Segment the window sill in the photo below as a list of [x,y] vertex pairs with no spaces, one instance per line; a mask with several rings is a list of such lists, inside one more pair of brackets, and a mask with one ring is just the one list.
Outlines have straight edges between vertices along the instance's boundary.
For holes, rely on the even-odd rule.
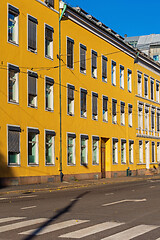
[[48,164],[46,162],[45,166],[47,167],[54,166],[56,165],[53,163]]
[[102,82],[107,83],[107,79],[102,79]]
[[151,164],[155,165],[153,164],[159,164],[156,162],[152,162],[149,164],[153,165]]
[[39,164],[33,163],[34,164],[29,163],[28,166],[31,167],[35,167],[39,166]]
[[129,90],[127,91],[130,93],[133,91]]
[[74,114],[72,113],[67,113],[68,116],[72,116],[73,118]]
[[52,60],[53,62],[53,58],[49,56],[45,55],[45,58],[49,59],[47,60]]
[[86,116],[82,116],[81,114],[81,118],[86,119],[88,118]]
[[38,109],[38,107],[36,106],[28,105],[29,108]]
[[67,164],[67,166],[76,166],[76,164]]
[[92,163],[93,166],[98,166],[100,164],[98,163]]
[[146,163],[137,163],[137,165],[146,165]]
[[124,87],[120,87],[121,90],[124,90]]
[[80,70],[80,74],[81,73],[85,75],[86,75],[86,70]]
[[113,163],[115,162],[111,163],[114,165],[118,165],[118,163]]
[[112,86],[117,87],[115,86],[117,85],[112,83]]
[[8,167],[20,167],[20,164],[8,164]]
[[8,101],[8,103],[16,105],[19,105],[19,102],[13,101],[9,100],[11,101]]
[[28,48],[28,51],[33,53],[36,54],[37,54],[37,50],[35,50]]
[[125,124],[121,123],[121,126],[125,126]]
[[122,165],[126,165],[126,162],[121,162]]
[[15,46],[19,47],[19,44],[11,40],[8,40],[8,44],[9,43]]
[[67,66],[68,69],[73,70],[75,69],[72,67]]
[[53,112],[55,110],[48,108],[44,109],[48,112]]
[[104,123],[108,123],[108,120],[103,120]]
[[112,122],[112,124],[117,125],[117,122]]

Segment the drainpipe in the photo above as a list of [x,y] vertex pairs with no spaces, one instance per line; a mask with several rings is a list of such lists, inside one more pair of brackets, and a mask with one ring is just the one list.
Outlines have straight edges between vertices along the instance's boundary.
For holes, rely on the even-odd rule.
[[59,63],[59,96],[60,112],[60,169],[59,167],[60,175],[60,179],[61,183],[63,181],[63,177],[64,175],[62,171],[62,116],[61,103],[62,105],[61,100],[61,20],[64,14],[67,7],[67,6],[64,2],[60,0],[59,3],[59,57],[58,55]]

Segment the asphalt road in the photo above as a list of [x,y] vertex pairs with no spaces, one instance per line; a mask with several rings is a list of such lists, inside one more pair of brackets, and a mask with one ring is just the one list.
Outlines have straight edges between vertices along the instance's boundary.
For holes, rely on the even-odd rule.
[[160,180],[149,180],[142,182],[137,182],[109,185],[96,186],[92,187],[68,190],[25,193],[21,193],[7,194],[0,197],[0,240],[32,240],[30,239],[47,240],[85,239],[108,240],[127,240],[131,239],[140,240],[160,240]]

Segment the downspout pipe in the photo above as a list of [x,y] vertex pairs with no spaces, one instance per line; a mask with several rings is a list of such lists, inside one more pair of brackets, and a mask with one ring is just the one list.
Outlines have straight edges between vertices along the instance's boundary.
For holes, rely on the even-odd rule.
[[62,108],[61,91],[61,20],[66,10],[67,6],[64,2],[60,0],[59,3],[59,57],[58,55],[59,63],[59,97],[60,113],[60,164],[59,168],[60,174],[60,179],[61,183],[63,181],[63,177],[64,175],[62,171]]

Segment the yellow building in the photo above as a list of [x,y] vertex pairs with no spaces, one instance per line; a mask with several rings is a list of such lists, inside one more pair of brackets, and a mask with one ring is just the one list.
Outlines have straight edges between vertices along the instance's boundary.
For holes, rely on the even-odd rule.
[[1,136],[0,145],[0,177],[2,184],[21,184],[54,181],[59,180],[59,175],[63,173],[65,179],[80,179],[123,176],[140,174],[146,174],[150,168],[157,167],[157,163],[160,157],[159,138],[159,114],[160,110],[159,85],[159,66],[151,59],[124,42],[123,38],[80,8],[67,7],[61,2],[62,8],[59,15],[59,1],[47,0],[43,1],[37,0],[22,1],[18,0],[4,0],[0,7],[1,20],[0,27],[3,34],[0,34],[0,63],[1,87],[0,96],[1,104],[0,109],[1,119],[0,132]]

